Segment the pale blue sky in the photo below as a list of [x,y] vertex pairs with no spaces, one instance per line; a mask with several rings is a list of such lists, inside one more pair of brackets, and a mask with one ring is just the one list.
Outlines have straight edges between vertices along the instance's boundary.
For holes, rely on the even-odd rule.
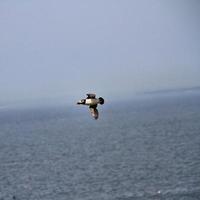
[[200,28],[199,24],[200,16],[200,1],[196,0],[86,0],[20,0],[16,1],[10,0],[0,0],[0,104],[19,102],[38,101],[65,100],[69,104],[71,100],[84,96],[86,92],[95,92],[99,95],[111,98],[123,96],[125,98],[133,95],[138,92],[165,89],[170,89],[196,86],[200,86]]

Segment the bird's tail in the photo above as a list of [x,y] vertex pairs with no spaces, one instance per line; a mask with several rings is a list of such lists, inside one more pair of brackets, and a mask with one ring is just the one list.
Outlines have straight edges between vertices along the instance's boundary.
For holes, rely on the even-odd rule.
[[102,106],[104,103],[104,99],[101,97],[99,97],[99,102]]

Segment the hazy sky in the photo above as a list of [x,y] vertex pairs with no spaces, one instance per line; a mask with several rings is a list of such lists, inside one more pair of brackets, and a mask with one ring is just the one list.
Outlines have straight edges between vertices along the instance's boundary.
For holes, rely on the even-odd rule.
[[42,99],[49,101],[53,99],[74,99],[84,96],[86,92],[95,92],[99,95],[110,98],[131,96],[137,92],[164,89],[200,86],[200,0],[95,0],[16,0],[0,0],[0,104],[22,101],[38,101]]

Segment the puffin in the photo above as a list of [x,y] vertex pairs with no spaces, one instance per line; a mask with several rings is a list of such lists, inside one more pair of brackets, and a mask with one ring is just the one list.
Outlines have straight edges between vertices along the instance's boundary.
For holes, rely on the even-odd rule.
[[96,94],[88,93],[90,94],[86,94],[87,98],[79,100],[77,103],[79,105],[85,105],[89,106],[89,109],[92,116],[95,120],[97,120],[99,116],[99,113],[97,108],[98,104],[103,105],[104,103],[104,99],[102,97],[96,98]]

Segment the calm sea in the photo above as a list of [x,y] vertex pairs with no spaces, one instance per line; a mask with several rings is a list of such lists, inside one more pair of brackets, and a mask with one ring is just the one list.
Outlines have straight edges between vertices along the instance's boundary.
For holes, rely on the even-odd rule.
[[200,200],[200,95],[173,95],[175,96],[155,97],[140,100],[126,101],[112,104],[108,102],[103,106],[99,106],[100,118],[96,121],[91,118],[87,107],[61,107],[22,109],[0,110],[0,200],[118,200]]

